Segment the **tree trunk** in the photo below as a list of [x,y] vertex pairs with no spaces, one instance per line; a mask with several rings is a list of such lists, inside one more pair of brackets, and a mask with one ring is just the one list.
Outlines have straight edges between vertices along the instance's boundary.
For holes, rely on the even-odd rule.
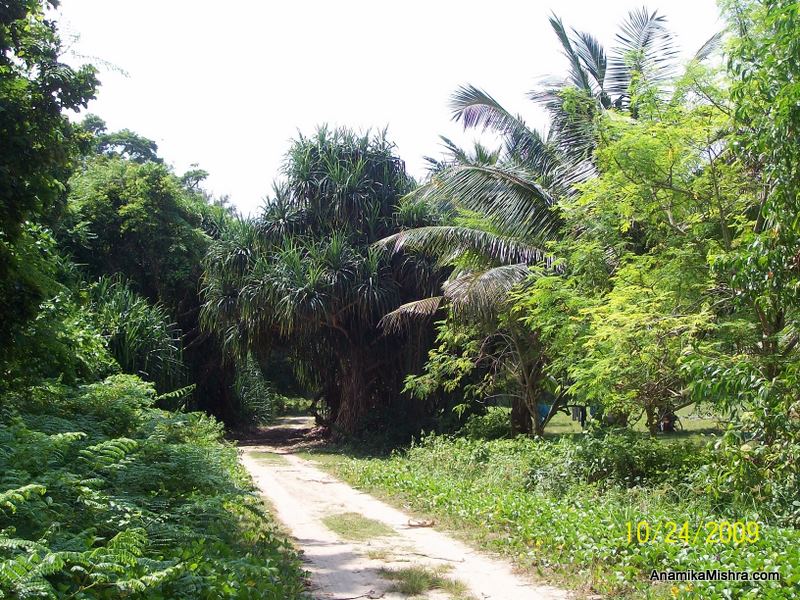
[[364,419],[369,408],[369,400],[370,394],[367,388],[365,362],[360,356],[358,352],[352,352],[351,355],[342,360],[339,377],[339,388],[340,394],[338,410],[333,422],[332,431],[334,439],[341,439],[349,437],[359,432],[363,425]]
[[657,434],[659,431],[659,412],[656,407],[649,404],[645,407],[646,421],[646,425],[650,434],[653,435]]
[[511,425],[512,435],[531,434],[533,424],[529,408],[523,399],[519,397],[514,397],[511,409]]

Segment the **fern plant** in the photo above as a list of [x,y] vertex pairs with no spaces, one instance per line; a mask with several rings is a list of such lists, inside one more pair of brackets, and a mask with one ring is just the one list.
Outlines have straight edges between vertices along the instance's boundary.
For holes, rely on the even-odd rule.
[[221,442],[222,428],[216,420],[198,413],[171,413],[154,407],[157,398],[153,385],[131,375],[115,375],[101,382],[75,388],[51,382],[5,395],[0,413],[0,598],[260,598],[288,599],[301,597],[303,590],[298,558],[286,541],[277,534],[237,460],[236,448]]

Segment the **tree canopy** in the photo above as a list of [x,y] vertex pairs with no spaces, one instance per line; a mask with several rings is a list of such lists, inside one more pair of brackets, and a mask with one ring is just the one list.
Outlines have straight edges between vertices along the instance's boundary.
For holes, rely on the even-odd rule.
[[208,252],[203,321],[240,354],[251,352],[264,362],[273,346],[286,348],[295,360],[299,377],[323,400],[328,412],[325,418],[337,434],[353,434],[362,429],[370,412],[399,402],[399,386],[405,371],[420,361],[420,351],[395,335],[382,333],[376,326],[384,315],[412,297],[433,292],[441,282],[438,271],[428,260],[390,255],[372,244],[407,223],[418,225],[430,222],[430,217],[415,207],[400,205],[400,199],[414,185],[384,134],[360,136],[348,130],[320,128],[314,136],[297,138],[286,155],[285,180],[275,186],[275,192],[256,221],[235,221]]
[[59,4],[53,0],[43,4],[37,0],[12,0],[3,4],[0,17],[0,138],[4,142],[0,146],[0,302],[4,307],[5,316],[0,325],[0,348],[7,348],[17,327],[35,314],[38,304],[54,291],[47,263],[49,258],[40,253],[40,233],[27,222],[55,223],[66,198],[66,182],[78,152],[85,142],[79,129],[69,122],[63,111],[82,109],[94,97],[98,83],[93,66],[73,68],[61,61],[62,45],[54,22],[45,16],[45,7]]

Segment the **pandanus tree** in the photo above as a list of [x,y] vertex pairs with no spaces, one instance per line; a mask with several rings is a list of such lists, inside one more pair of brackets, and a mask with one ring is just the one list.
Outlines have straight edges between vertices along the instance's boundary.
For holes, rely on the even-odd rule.
[[[528,126],[522,117],[511,113],[485,91],[470,85],[459,88],[452,97],[453,118],[467,128],[489,129],[503,139],[499,152],[465,152],[443,138],[449,153],[443,161],[434,161],[429,179],[403,200],[453,208],[456,215],[477,214],[480,218],[457,219],[447,224],[404,230],[382,240],[381,246],[403,253],[417,251],[437,255],[441,262],[455,267],[439,295],[403,305],[383,319],[388,329],[398,329],[411,319],[428,318],[446,304],[457,318],[471,319],[500,314],[507,306],[508,291],[530,277],[533,265],[547,270],[563,268],[546,251],[548,245],[564,234],[559,202],[575,194],[577,185],[596,175],[597,118],[605,111],[616,110],[636,119],[638,100],[645,94],[658,96],[669,82],[677,53],[671,33],[666,29],[664,17],[643,8],[629,13],[616,38],[616,44],[609,54],[592,35],[567,28],[557,16],[549,19],[568,63],[567,77],[531,91],[529,96],[549,114],[549,128],[544,134]],[[547,359],[543,350],[534,358],[527,352],[504,352],[515,358],[522,392],[514,410],[516,430],[540,432],[557,407],[557,402],[548,415],[538,414],[537,403],[542,390],[542,362]],[[703,59],[716,45],[716,36],[700,49],[696,58]],[[508,347],[537,348],[536,340],[518,341]]]
[[412,299],[432,295],[442,283],[441,271],[425,258],[391,254],[372,244],[404,227],[430,224],[430,217],[420,205],[399,207],[399,201],[414,185],[385,135],[357,135],[349,130],[320,128],[314,137],[298,137],[287,154],[283,180],[257,219],[236,221],[211,248],[206,262],[204,323],[223,337],[230,348],[240,353],[250,352],[260,361],[267,361],[270,348],[282,347],[292,358],[301,379],[315,391],[327,409],[324,416],[336,436],[355,434],[363,427],[369,412],[398,400],[403,376],[425,358],[420,343],[405,343],[401,335],[383,332],[377,325],[382,316]]

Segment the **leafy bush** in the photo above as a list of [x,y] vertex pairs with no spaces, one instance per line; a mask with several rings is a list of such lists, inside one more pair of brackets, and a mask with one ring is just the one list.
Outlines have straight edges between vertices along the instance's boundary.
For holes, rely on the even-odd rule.
[[[720,504],[732,504],[752,507],[771,519],[791,527],[800,528],[800,421],[789,421],[785,424],[783,434],[770,440],[753,434],[758,418],[754,413],[746,413],[739,419],[742,425],[752,427],[748,433],[732,427],[715,443],[716,462],[702,466],[694,475],[698,487]],[[799,402],[795,410],[800,410]]]
[[159,391],[169,392],[185,383],[182,350],[181,331],[172,321],[166,309],[160,304],[152,304],[146,299],[132,291],[121,279],[104,277],[91,287],[92,305],[99,327],[103,330],[110,351],[124,372],[137,374],[149,381],[153,381]]
[[[25,267],[26,278],[37,281],[21,281],[14,284],[19,295],[27,287],[36,288],[47,295],[36,300],[35,317],[14,324],[12,340],[0,341],[0,368],[4,376],[0,379],[0,389],[7,387],[15,380],[33,384],[44,378],[60,378],[69,384],[84,379],[97,379],[114,372],[118,367],[108,351],[106,342],[90,311],[83,310],[83,301],[80,290],[83,284],[76,275],[75,266],[60,253],[50,231],[44,227],[27,223],[22,229],[20,241],[14,251]],[[17,302],[27,303],[31,298],[21,299]],[[9,315],[19,309],[9,308]]]
[[510,437],[511,433],[510,418],[510,409],[505,407],[489,407],[484,415],[470,415],[467,420],[462,432],[468,437],[472,439],[485,439],[489,440]]
[[238,423],[244,425],[259,425],[269,423],[274,417],[276,413],[276,408],[273,401],[276,394],[271,384],[264,377],[256,361],[249,354],[238,363],[236,369],[236,377],[234,386],[236,398],[238,403],[234,411]]
[[614,429],[560,441],[565,461],[573,473],[572,477],[583,483],[600,482],[607,485],[631,486],[667,482],[678,484],[709,457],[703,448],[696,443],[686,442],[674,442],[666,443],[653,437],[625,429]]
[[288,414],[307,414],[310,406],[310,401],[304,398],[290,398],[278,392],[272,381],[267,378],[258,364],[249,353],[245,358],[238,363],[236,369],[236,377],[234,387],[237,404],[232,412],[235,416],[235,424],[242,426],[255,426],[267,424],[273,421],[275,417]]
[[298,598],[302,593],[299,564],[289,545],[275,531],[237,460],[236,449],[219,442],[223,430],[217,421],[197,413],[172,413],[153,408],[154,387],[131,375],[116,375],[101,382],[73,389],[53,382],[5,396],[0,420],[0,594],[16,598],[255,598]]
[[277,395],[275,401],[275,410],[278,415],[304,415],[309,414],[311,407],[311,402],[308,398],[297,396],[290,397],[288,396]]

